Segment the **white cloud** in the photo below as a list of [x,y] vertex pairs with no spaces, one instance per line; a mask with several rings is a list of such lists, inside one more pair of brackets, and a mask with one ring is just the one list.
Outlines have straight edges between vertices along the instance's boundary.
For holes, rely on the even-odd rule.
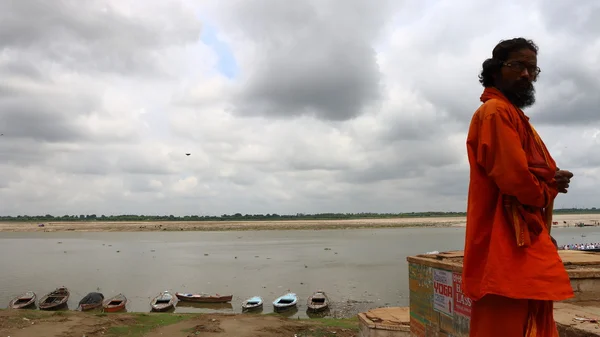
[[[43,1],[25,0],[0,3],[0,134],[0,214],[113,214],[117,213],[186,214],[261,213],[464,210],[468,178],[465,143],[467,127],[482,90],[476,75],[498,40],[519,36],[533,38],[540,47],[539,63],[543,72],[537,84],[537,104],[527,112],[561,167],[576,173],[569,194],[558,197],[557,206],[599,206],[600,200],[595,191],[600,175],[600,117],[597,113],[600,70],[599,3],[581,0],[576,7],[567,2],[427,1],[332,1],[302,0],[284,5],[271,0],[149,2],[121,1],[65,1],[49,7]],[[220,72],[222,52],[201,41],[202,26],[208,21],[220,39],[229,45],[239,71],[232,79]]]

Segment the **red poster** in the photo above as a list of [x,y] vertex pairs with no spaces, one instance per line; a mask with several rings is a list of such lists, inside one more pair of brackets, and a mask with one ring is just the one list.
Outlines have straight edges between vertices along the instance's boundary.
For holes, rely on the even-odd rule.
[[462,275],[459,273],[453,273],[454,302],[454,312],[463,316],[470,318],[471,314],[471,306],[472,300],[463,294],[462,289]]

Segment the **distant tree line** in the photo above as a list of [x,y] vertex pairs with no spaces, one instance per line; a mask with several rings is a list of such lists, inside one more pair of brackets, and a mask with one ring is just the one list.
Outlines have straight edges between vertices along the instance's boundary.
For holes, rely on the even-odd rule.
[[[194,221],[241,221],[290,220],[329,220],[352,219],[367,219],[398,218],[441,217],[465,216],[466,212],[433,212],[378,213],[324,213],[312,214],[298,213],[294,215],[264,214],[244,214],[239,213],[231,214],[224,214],[220,216],[196,215],[177,216],[171,215],[103,215],[97,216],[96,214],[80,215],[72,215],[54,216],[49,214],[39,215],[0,216],[0,221],[42,222],[47,221],[62,222],[75,221],[79,222],[84,221]],[[600,209],[593,208],[571,208],[555,209],[553,214],[591,214],[600,213]]]

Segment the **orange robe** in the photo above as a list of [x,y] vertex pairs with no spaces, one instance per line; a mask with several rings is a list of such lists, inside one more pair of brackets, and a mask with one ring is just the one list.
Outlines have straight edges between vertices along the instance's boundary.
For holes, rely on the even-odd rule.
[[[528,332],[518,336],[555,336],[556,331],[552,314],[552,301],[560,301],[574,296],[568,275],[548,232],[546,208],[552,203],[558,192],[554,177],[557,167],[545,146],[523,112],[510,103],[500,91],[494,88],[486,88],[480,98],[483,103],[473,116],[467,139],[467,148],[470,167],[470,179],[467,210],[467,222],[463,271],[463,289],[466,295],[475,301],[471,321],[471,336],[501,336],[498,325],[513,324],[513,331],[518,331],[522,325],[528,326]],[[520,306],[527,313],[525,321],[518,318],[518,311],[513,306]],[[511,320],[490,317],[504,310]]]

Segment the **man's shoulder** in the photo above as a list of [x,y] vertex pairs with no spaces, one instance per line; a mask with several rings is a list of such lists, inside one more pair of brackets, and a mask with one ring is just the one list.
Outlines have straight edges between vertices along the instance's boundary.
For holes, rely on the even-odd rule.
[[509,103],[501,99],[493,98],[486,101],[479,107],[478,112],[485,115],[489,114],[493,114],[499,112],[509,112],[512,107]]

